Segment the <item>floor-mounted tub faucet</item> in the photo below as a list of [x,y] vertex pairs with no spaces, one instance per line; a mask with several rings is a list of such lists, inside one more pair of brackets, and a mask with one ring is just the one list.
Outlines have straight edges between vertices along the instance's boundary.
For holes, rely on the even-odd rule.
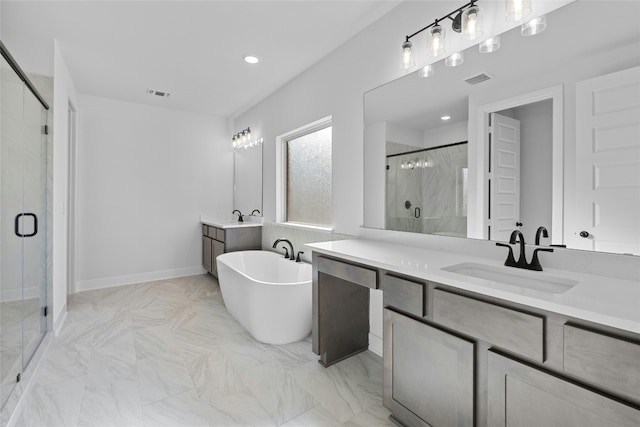
[[238,210],[237,209],[232,212],[232,214],[233,214],[237,213],[238,215],[238,222],[244,222],[242,213]]
[[276,247],[280,242],[288,244],[290,248],[290,254],[289,256],[289,252],[286,247],[282,247],[285,249],[285,258],[295,261],[295,252],[292,244],[288,239],[282,238],[278,238],[273,244],[272,248],[276,249]]

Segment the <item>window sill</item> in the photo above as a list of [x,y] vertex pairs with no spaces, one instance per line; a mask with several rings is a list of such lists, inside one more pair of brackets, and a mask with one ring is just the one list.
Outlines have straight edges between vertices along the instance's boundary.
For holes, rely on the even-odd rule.
[[317,231],[322,231],[331,233],[335,230],[331,227],[327,227],[305,224],[301,223],[289,222],[277,222],[274,224],[285,227],[301,229]]

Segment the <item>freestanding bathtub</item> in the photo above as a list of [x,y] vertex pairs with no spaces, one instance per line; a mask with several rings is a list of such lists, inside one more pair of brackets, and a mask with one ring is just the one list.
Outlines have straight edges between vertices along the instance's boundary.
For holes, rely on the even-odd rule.
[[220,286],[224,304],[229,312],[256,340],[270,344],[284,344],[304,339],[311,332],[312,314],[312,272],[311,265],[303,262],[299,263],[286,259],[282,255],[269,251],[242,251],[222,254],[216,258]]

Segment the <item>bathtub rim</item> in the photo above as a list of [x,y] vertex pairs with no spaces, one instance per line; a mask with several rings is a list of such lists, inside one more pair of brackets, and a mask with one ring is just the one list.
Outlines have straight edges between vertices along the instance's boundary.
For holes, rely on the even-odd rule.
[[[234,268],[227,263],[224,259],[232,257],[234,254],[245,253],[268,253],[276,255],[284,261],[284,257],[280,254],[274,251],[266,250],[247,250],[243,251],[239,251],[224,253],[220,255],[216,258],[216,263],[222,257],[221,263],[226,267],[241,275],[254,283],[272,286],[297,286],[311,284],[312,282],[312,277],[310,277],[308,281],[286,282],[285,283],[279,282],[271,282],[257,279],[248,275],[244,272]],[[311,267],[311,264],[305,261],[302,261],[298,264],[302,263]],[[286,262],[295,262],[293,261],[287,260]]]

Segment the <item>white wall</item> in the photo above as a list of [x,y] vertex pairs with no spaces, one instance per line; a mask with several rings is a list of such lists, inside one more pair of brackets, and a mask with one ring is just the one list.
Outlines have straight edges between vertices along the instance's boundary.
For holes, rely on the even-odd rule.
[[467,141],[468,139],[468,124],[467,120],[462,122],[452,123],[446,126],[442,126],[435,129],[425,131],[423,137],[424,141],[423,144],[425,148],[436,147],[444,145]]
[[[412,2],[408,1],[401,4],[286,85],[239,117],[235,121],[260,130],[259,136],[264,137],[263,154],[263,176],[264,218],[266,222],[275,221],[276,199],[275,140],[277,136],[329,115],[333,117],[333,227],[337,233],[353,235],[358,234],[363,220],[363,93],[403,75],[399,67],[399,50],[405,35],[424,26],[427,21],[441,16],[451,11],[454,2],[446,1]],[[380,298],[373,297],[371,303],[372,331],[381,331],[382,314]],[[501,19],[494,22],[485,21],[485,33],[486,37],[505,31],[511,24]],[[540,6],[539,13],[559,7],[560,2],[543,2]],[[450,50],[458,50],[469,47],[472,43],[455,40]],[[494,1],[486,4],[491,8],[504,7],[504,2]],[[416,66],[425,65],[426,61],[421,58]],[[431,63],[442,58],[434,58]]]
[[233,159],[226,124],[223,119],[206,115],[141,105],[97,97],[81,95],[79,106],[81,113],[78,157],[77,266],[77,291],[83,290],[202,273],[200,215],[230,215],[232,208]]
[[53,239],[52,251],[53,263],[53,294],[52,298],[53,306],[53,324],[54,330],[59,331],[66,314],[67,291],[68,287],[67,262],[68,233],[67,220],[68,190],[68,139],[68,106],[70,101],[77,106],[78,95],[74,84],[65,62],[59,43],[54,41],[54,78],[53,131],[53,205],[52,209]]

